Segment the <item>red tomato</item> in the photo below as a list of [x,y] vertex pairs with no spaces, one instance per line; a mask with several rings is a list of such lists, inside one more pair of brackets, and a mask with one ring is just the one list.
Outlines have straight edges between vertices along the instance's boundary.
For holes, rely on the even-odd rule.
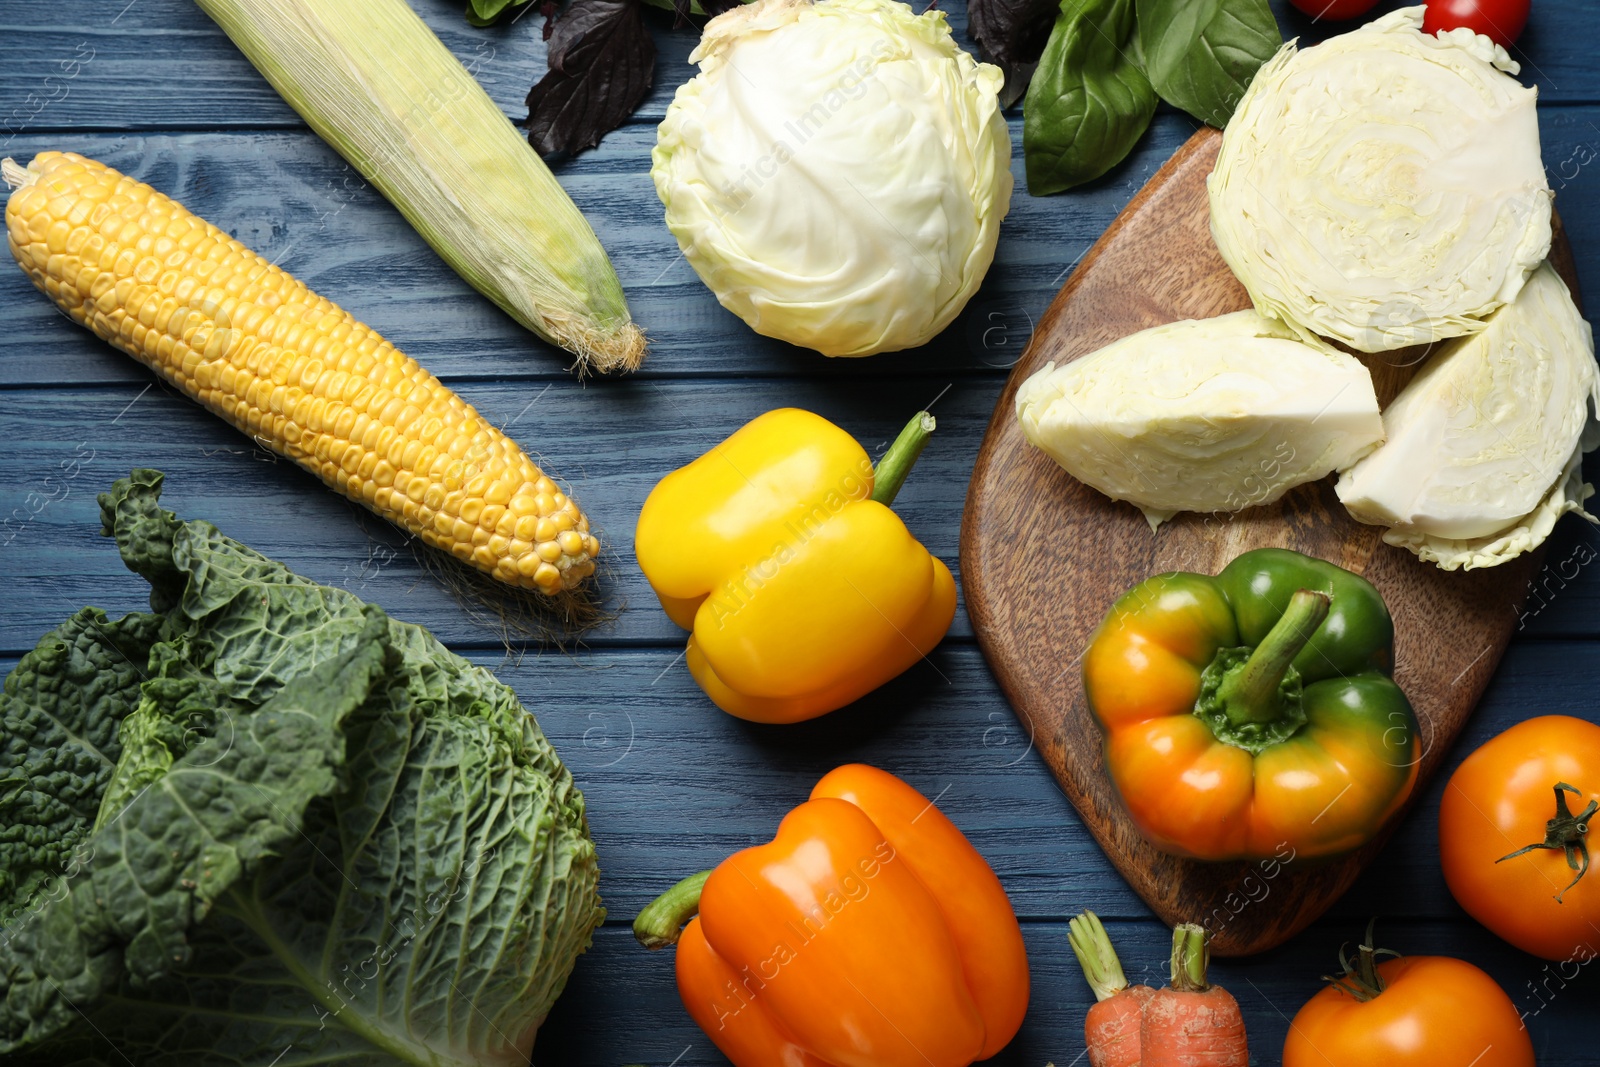
[[1508,49],[1523,31],[1530,13],[1531,0],[1426,0],[1424,20],[1424,32],[1431,34],[1444,30],[1467,28],[1489,37]]
[[1391,959],[1375,966],[1384,989],[1363,1002],[1346,989],[1330,984],[1309,1001],[1294,1018],[1283,1052],[1284,1067],[1535,1067],[1532,1042],[1513,1003],[1493,979],[1471,964],[1448,957],[1418,957]]
[[[1573,841],[1572,861],[1582,867],[1584,850],[1600,851],[1600,834],[1589,834],[1582,818],[1592,802],[1600,802],[1600,725],[1567,716],[1542,716],[1520,723],[1484,744],[1461,764],[1447,785],[1440,807],[1440,851],[1445,878],[1456,900],[1472,916],[1503,939],[1528,952],[1552,960],[1586,962],[1600,954],[1600,869],[1575,880],[1566,847],[1537,848],[1516,856],[1510,855],[1560,830]],[[1577,792],[1562,792],[1561,806],[1574,819],[1555,828],[1549,825],[1558,814],[1556,784],[1571,785]]]
[[1376,5],[1377,0],[1290,0],[1294,7],[1315,19],[1322,19],[1336,21],[1355,18],[1365,14]]

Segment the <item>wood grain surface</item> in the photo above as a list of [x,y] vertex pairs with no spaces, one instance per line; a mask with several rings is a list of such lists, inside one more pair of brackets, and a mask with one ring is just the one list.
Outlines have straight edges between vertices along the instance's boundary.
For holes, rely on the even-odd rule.
[[[613,256],[635,315],[652,336],[653,356],[637,378],[576,383],[566,358],[512,323],[457,278],[378,194],[353,178],[189,0],[12,0],[0,6],[0,153],[25,160],[45,148],[82,151],[144,178],[296,273],[419,359],[568,480],[607,538],[604,595],[617,620],[570,653],[515,646],[437,587],[395,533],[154,381],[148,372],[59,315],[14,267],[0,263],[0,440],[0,675],[50,627],[88,602],[118,613],[142,606],[148,589],[100,535],[94,495],[133,464],[167,470],[166,502],[326,583],[340,585],[433,632],[513,685],[558,749],[587,797],[609,917],[538,1037],[538,1067],[724,1067],[726,1061],[687,1015],[674,988],[672,955],[642,953],[626,930],[637,908],[678,877],[766,838],[825,770],[858,759],[899,773],[943,809],[996,869],[1023,923],[1035,988],[1027,1021],[996,1067],[1082,1066],[1084,1014],[1093,999],[1066,945],[1066,918],[1087,907],[1105,916],[1131,976],[1159,982],[1171,935],[1108,862],[1004,699],[961,611],[949,637],[923,664],[846,710],[797,727],[759,727],[716,712],[683,669],[683,636],[660,612],[632,558],[633,520],[654,481],[769,408],[797,403],[840,423],[876,453],[917,406],[953,385],[937,406],[941,426],[895,505],[916,536],[954,569],[966,483],[1004,380],[1063,281],[1122,208],[1195,130],[1190,119],[1164,106],[1130,158],[1100,181],[1057,197],[1026,194],[1020,112],[1009,111],[1016,193],[985,285],[953,326],[924,349],[865,360],[829,360],[756,335],[718,305],[679,255],[647,176],[655,123],[688,68],[694,35],[660,11],[646,15],[659,52],[654,90],[632,122],[554,170]],[[1488,970],[1525,1016],[1541,1064],[1600,1067],[1593,1029],[1600,968],[1550,965],[1509,948],[1455,907],[1440,875],[1435,818],[1446,772],[1472,748],[1532,713],[1596,716],[1600,649],[1600,536],[1585,523],[1560,523],[1513,643],[1468,726],[1380,857],[1322,918],[1278,950],[1214,962],[1213,973],[1241,1002],[1256,1063],[1275,1067],[1291,1017],[1373,914],[1395,949],[1460,956]],[[1515,54],[1539,92],[1542,147],[1589,291],[1600,285],[1600,67],[1593,62],[1595,0],[1541,0]],[[463,0],[410,0],[514,120],[546,61],[537,2],[517,22],[477,31],[463,22]],[[1270,0],[1285,34],[1309,42],[1343,29]],[[967,49],[965,0],[940,0]],[[1274,909],[1278,888],[1268,885],[1240,908]],[[65,481],[61,464],[94,452],[78,477]]]
[[[1261,547],[1286,547],[1336,563],[1373,581],[1391,610],[1396,628],[1396,677],[1418,713],[1420,781],[1429,779],[1477,703],[1518,623],[1543,549],[1493,568],[1448,573],[1380,540],[1382,529],[1353,520],[1334,496],[1332,477],[1291,490],[1277,502],[1229,514],[1183,514],[1153,533],[1137,508],[1110,499],[1073,478],[1021,435],[1014,398],[1021,383],[1047,363],[1067,363],[1139,330],[1179,320],[1207,318],[1250,307],[1249,297],[1217,252],[1210,233],[1206,181],[1216,159],[1222,136],[1210,128],[1197,133],[1151,180],[1105,233],[1052,304],[999,399],[971,478],[960,548],[968,613],[1002,688],[1063,788],[1117,868],[1155,912],[1171,924],[1194,920],[1208,925],[1218,955],[1246,955],[1279,945],[1326,911],[1382,848],[1386,834],[1346,858],[1291,866],[1278,877],[1275,906],[1237,913],[1236,903],[1263,880],[1260,863],[1197,863],[1150,846],[1127,816],[1104,766],[1101,732],[1086,705],[1079,661],[1091,633],[1119,594],[1150,575],[1172,570],[1215,574],[1242,552]],[[1426,352],[1407,349],[1365,358],[1384,405],[1411,379]],[[1552,260],[1576,293],[1572,256],[1559,225]]]

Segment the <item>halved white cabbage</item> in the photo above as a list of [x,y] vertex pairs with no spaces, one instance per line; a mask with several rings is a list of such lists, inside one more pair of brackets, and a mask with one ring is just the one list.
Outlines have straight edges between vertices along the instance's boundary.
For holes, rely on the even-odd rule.
[[1600,369],[1596,366],[1592,333],[1557,273],[1547,264],[1534,273],[1515,302],[1495,314],[1484,332],[1446,343],[1383,414],[1387,443],[1343,473],[1336,493],[1357,520],[1392,527],[1385,539],[1449,570],[1493,566],[1541,544],[1561,513],[1580,510],[1591,489],[1583,484],[1578,460],[1596,444],[1590,406],[1600,406]]
[[1218,247],[1261,313],[1369,353],[1478,332],[1495,309],[1512,300],[1551,247],[1551,196],[1541,159],[1534,91],[1505,74],[1519,69],[1500,46],[1465,29],[1435,36],[1421,33],[1422,7],[1397,10],[1361,28],[1299,52],[1291,41],[1260,70],[1229,125],[1209,184],[1212,232]]
[[1048,364],[1024,382],[1017,395],[1017,412],[1024,435],[1075,477],[1112,498],[1129,501],[1144,512],[1153,529],[1180,511],[1234,511],[1276,500],[1290,488],[1346,466],[1382,441],[1383,427],[1369,372],[1353,357],[1323,345],[1305,345],[1284,325],[1246,311],[1211,319],[1183,321],[1142,331],[1068,364]]

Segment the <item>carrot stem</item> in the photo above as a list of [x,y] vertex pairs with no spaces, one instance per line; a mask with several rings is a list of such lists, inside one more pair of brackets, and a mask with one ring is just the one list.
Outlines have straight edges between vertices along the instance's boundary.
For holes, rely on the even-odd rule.
[[1186,992],[1205,992],[1209,987],[1206,976],[1209,959],[1209,950],[1204,928],[1194,923],[1184,923],[1174,928],[1171,962],[1171,988]]
[[1093,912],[1087,911],[1069,921],[1069,943],[1097,1000],[1104,1001],[1126,990],[1128,983],[1114,948],[1101,921]]

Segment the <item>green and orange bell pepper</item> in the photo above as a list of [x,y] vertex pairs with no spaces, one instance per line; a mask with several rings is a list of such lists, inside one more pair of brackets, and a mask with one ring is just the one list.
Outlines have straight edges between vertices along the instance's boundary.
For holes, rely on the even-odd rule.
[[1242,554],[1215,577],[1179,572],[1156,575],[1120,597],[1091,639],[1082,668],[1089,707],[1105,734],[1108,770],[1137,828],[1155,846],[1174,854],[1206,860],[1258,859],[1279,855],[1285,845],[1303,859],[1352,851],[1373,837],[1409,796],[1417,775],[1417,724],[1412,707],[1392,678],[1393,622],[1379,594],[1365,579],[1332,564],[1283,549],[1262,549]]
[[692,676],[720,708],[744,719],[775,724],[809,719],[850,703],[905,671],[940,642],[955,615],[956,589],[950,570],[920,544],[889,506],[934,425],[926,411],[912,420],[876,467],[853,437],[818,415],[795,409],[782,409],[759,416],[699,459],[663,478],[645,501],[637,526],[635,554],[669,618],[691,632],[685,656]]
[[955,825],[918,792],[895,776],[862,764],[835,769],[782,821],[773,842],[740,851],[711,871],[684,880],[643,911],[634,924],[635,935],[650,949],[677,943],[676,973],[679,992],[691,1016],[737,1067],[961,1067],[999,1052],[1019,1030],[1029,998],[1029,972],[1019,924],[996,876]]

